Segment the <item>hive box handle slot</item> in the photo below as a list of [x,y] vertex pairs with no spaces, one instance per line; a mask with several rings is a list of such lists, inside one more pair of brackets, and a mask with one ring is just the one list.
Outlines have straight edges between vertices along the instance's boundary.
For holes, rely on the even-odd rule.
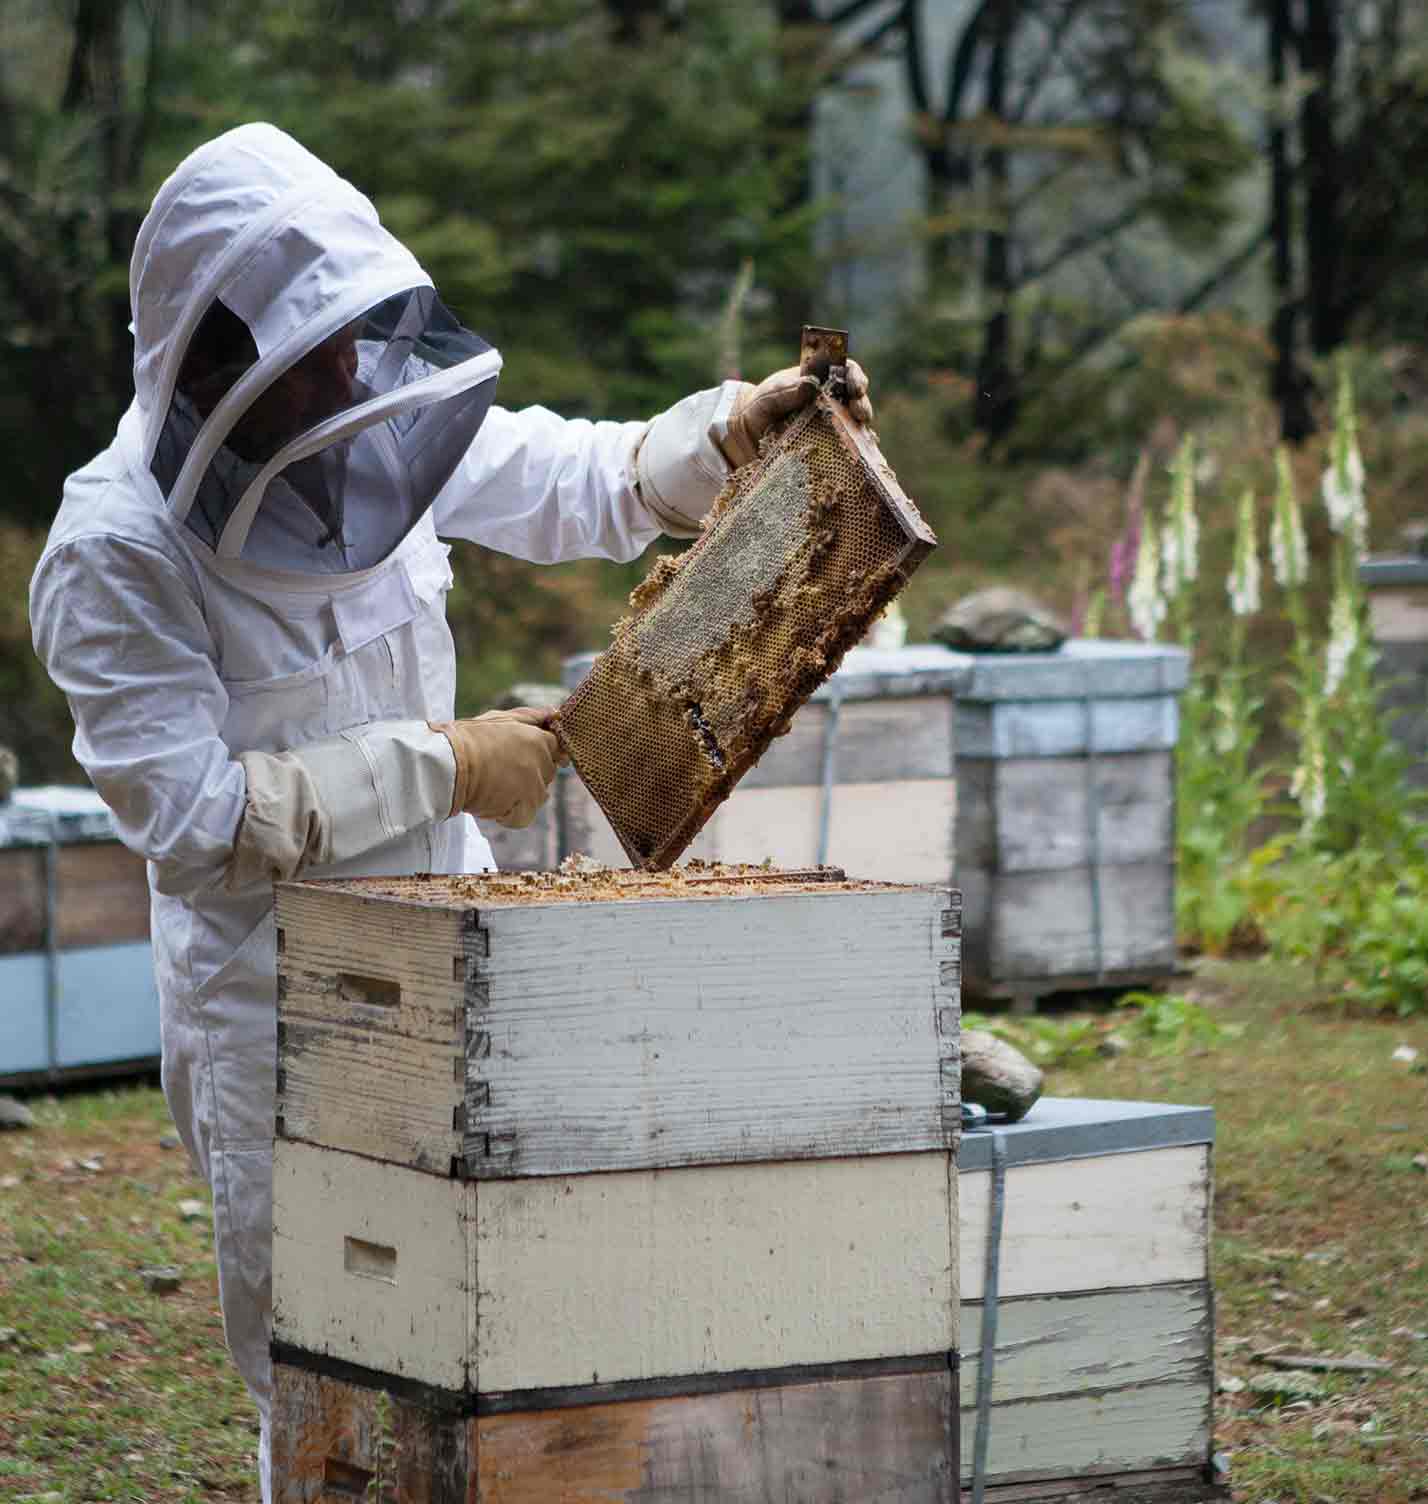
[[339,998],[345,1003],[390,1008],[398,1007],[401,1002],[401,988],[398,982],[356,973],[340,972],[337,976],[337,989]]
[[323,1470],[323,1488],[339,1496],[367,1499],[368,1489],[375,1475],[373,1471],[330,1456],[324,1459]]
[[349,1274],[396,1284],[397,1252],[395,1248],[348,1236],[344,1240],[344,1268]]

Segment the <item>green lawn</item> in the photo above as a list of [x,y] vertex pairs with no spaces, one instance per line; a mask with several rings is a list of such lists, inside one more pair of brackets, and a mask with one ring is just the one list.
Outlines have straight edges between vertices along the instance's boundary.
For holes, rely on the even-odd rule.
[[[1311,982],[1254,962],[1206,963],[1185,990],[1243,1033],[1207,1051],[1157,1054],[1138,1041],[1127,1054],[1102,1058],[1086,1048],[1121,1015],[1090,1015],[1082,1028],[1058,1015],[1052,1027],[1080,1040],[1079,1063],[1049,1071],[1049,1093],[1213,1104],[1217,1110],[1215,1245],[1219,1378],[1234,1381],[1270,1371],[1252,1356],[1265,1348],[1326,1355],[1367,1354],[1393,1363],[1393,1373],[1371,1378],[1325,1375],[1320,1398],[1278,1406],[1252,1402],[1248,1390],[1218,1396],[1217,1446],[1230,1454],[1235,1497],[1246,1504],[1428,1501],[1428,1128],[1428,1015],[1407,1021],[1349,1017],[1318,1000]],[[149,1086],[35,1100],[38,1128],[0,1135],[0,1500],[257,1501],[252,1472],[257,1430],[241,1384],[224,1360],[208,1221],[184,1219],[179,1202],[206,1198],[179,1149],[160,1148],[168,1126],[162,1098]],[[178,1265],[185,1276],[177,1294],[147,1292],[138,1271],[155,1263]],[[1414,1064],[1392,1060],[1399,1044],[1420,1051]]]

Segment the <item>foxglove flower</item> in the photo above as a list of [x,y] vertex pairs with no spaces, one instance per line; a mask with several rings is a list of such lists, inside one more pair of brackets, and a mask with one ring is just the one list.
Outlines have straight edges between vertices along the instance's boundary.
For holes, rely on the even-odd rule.
[[1312,715],[1306,719],[1300,735],[1300,760],[1291,779],[1290,794],[1299,802],[1303,831],[1307,836],[1324,815],[1327,799],[1325,756],[1317,715]]
[[1329,638],[1327,642],[1324,692],[1326,696],[1332,696],[1342,682],[1354,651],[1358,644],[1359,628],[1355,605],[1350,592],[1341,588],[1336,591],[1331,604]]
[[1270,533],[1270,550],[1274,574],[1279,585],[1285,589],[1296,589],[1304,584],[1308,570],[1307,548],[1287,450],[1281,444],[1276,456],[1278,482]]
[[1153,519],[1147,514],[1142,519],[1136,566],[1127,599],[1130,620],[1134,629],[1143,640],[1154,642],[1159,625],[1166,615],[1166,604],[1160,588],[1160,568],[1159,549]]
[[1260,586],[1261,574],[1256,532],[1255,497],[1252,490],[1246,489],[1240,498],[1232,568],[1226,583],[1232,611],[1238,617],[1251,616],[1259,610],[1261,602]]
[[1162,540],[1162,565],[1164,594],[1172,599],[1197,578],[1199,530],[1195,507],[1195,460],[1193,440],[1188,434],[1183,440],[1171,469],[1171,496],[1168,517]]
[[1365,500],[1365,472],[1357,441],[1357,426],[1351,380],[1347,365],[1341,362],[1336,400],[1335,425],[1331,443],[1330,463],[1322,476],[1321,493],[1332,529],[1351,540],[1358,555],[1363,556],[1366,541],[1367,515]]

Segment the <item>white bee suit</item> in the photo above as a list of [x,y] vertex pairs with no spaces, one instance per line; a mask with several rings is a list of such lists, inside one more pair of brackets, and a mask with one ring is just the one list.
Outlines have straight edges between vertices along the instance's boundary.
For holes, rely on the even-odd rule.
[[[491,866],[490,849],[469,815],[448,818],[454,770],[449,744],[426,725],[454,717],[454,650],[444,611],[452,576],[444,537],[460,537],[537,563],[586,556],[632,559],[661,531],[691,533],[729,471],[710,435],[727,415],[735,384],[693,396],[647,424],[564,421],[541,408],[512,412],[490,405],[500,357],[444,313],[421,266],[381,226],[365,198],[280,130],[252,124],[218,138],[186,159],[161,189],[140,231],[132,264],[136,395],[108,449],[72,477],[30,590],[35,647],[74,711],[76,756],[114,812],[124,842],[149,859],[153,948],[162,1012],[164,1090],[182,1138],[213,1189],[216,1253],[228,1345],[261,1411],[264,1498],[269,1390],[271,1149],[275,1058],[275,945],[271,877],[479,870]],[[335,410],[240,456],[236,428],[273,379],[336,332],[349,330],[354,389]],[[258,353],[209,412],[175,391],[189,342],[215,297],[247,326]],[[294,839],[261,845],[256,865],[234,860],[239,835],[272,825]],[[314,804],[294,813],[285,772],[297,765]]]

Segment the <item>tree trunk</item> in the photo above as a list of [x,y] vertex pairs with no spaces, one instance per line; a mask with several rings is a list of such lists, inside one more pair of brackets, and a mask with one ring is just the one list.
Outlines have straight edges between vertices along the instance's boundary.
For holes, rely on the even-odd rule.
[[[989,198],[996,227],[986,234],[983,251],[983,296],[992,310],[984,324],[974,407],[974,425],[994,441],[1006,435],[1014,423],[1019,405],[1018,380],[1012,368],[1010,302],[1012,289],[1010,204],[1007,151],[1000,145],[992,145],[984,156]],[[994,13],[987,76],[986,114],[1003,127],[1007,122],[1007,85],[1012,39],[1018,20],[1018,0],[1000,0]]]
[[1305,0],[1305,22],[1298,39],[1301,66],[1314,82],[1300,109],[1305,181],[1305,207],[1304,226],[1310,342],[1316,356],[1332,353],[1346,338],[1346,311],[1339,282],[1339,207],[1340,189],[1338,151],[1334,127],[1335,87],[1338,56],[1338,0]]
[[[1308,383],[1298,364],[1296,351],[1299,305],[1295,289],[1294,254],[1293,174],[1286,123],[1277,111],[1270,128],[1272,269],[1274,296],[1271,336],[1275,357],[1270,389],[1280,411],[1281,437],[1295,443],[1314,431],[1314,424],[1308,401]],[[1286,59],[1291,26],[1290,0],[1271,0],[1268,13],[1270,82],[1277,108],[1282,99],[1287,80]]]

